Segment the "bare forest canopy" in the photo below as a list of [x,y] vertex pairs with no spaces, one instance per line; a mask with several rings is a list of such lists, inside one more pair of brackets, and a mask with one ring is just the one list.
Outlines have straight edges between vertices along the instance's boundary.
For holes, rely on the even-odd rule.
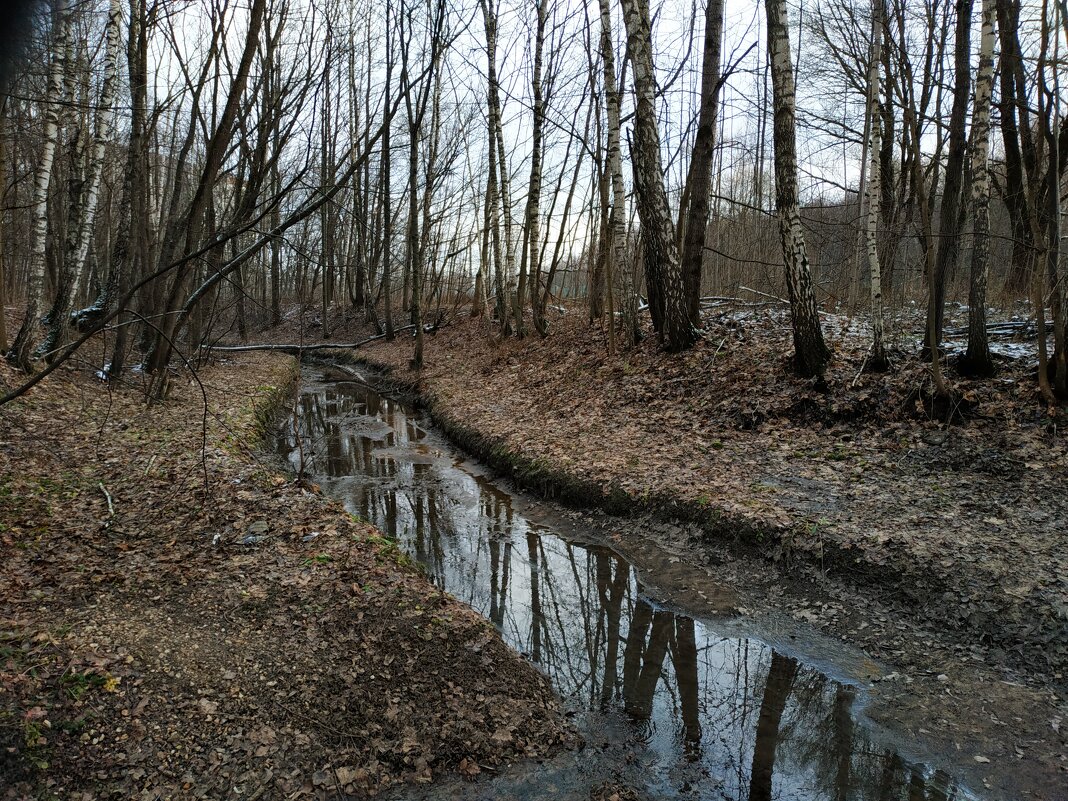
[[647,313],[665,351],[687,350],[702,334],[702,298],[781,298],[788,302],[798,372],[816,377],[835,354],[821,327],[820,313],[844,308],[870,327],[869,369],[892,368],[894,346],[920,347],[895,326],[895,311],[913,303],[926,310],[923,337],[934,395],[952,395],[943,343],[945,304],[955,299],[968,305],[967,351],[952,368],[971,375],[992,375],[988,308],[1014,308],[1037,329],[1038,387],[1047,403],[1068,396],[1062,210],[1068,131],[1061,104],[1068,26],[1065,0],[805,0],[696,4],[674,0],[388,0],[382,4],[336,0],[77,0],[30,3],[16,62],[5,55],[0,90],[0,350],[36,380],[102,333],[111,378],[138,364],[162,396],[171,363],[188,364],[221,340],[278,324],[295,307],[306,339],[329,340],[338,320],[359,315],[384,337],[414,329],[413,367],[421,366],[424,330],[459,313],[490,317],[501,336],[549,335],[549,306],[578,305],[603,326],[612,353],[634,345]]

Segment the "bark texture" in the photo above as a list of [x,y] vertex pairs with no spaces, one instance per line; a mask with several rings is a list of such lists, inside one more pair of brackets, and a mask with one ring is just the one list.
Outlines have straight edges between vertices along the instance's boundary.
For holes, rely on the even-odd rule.
[[660,142],[655,109],[655,82],[649,9],[647,0],[622,0],[628,39],[628,50],[634,78],[635,110],[635,127],[631,150],[641,229],[647,286],[651,307],[655,302],[654,325],[660,321],[657,332],[661,343],[671,352],[689,348],[696,341],[697,333],[690,321],[687,310],[680,263],[661,165]]
[[865,232],[866,246],[870,277],[870,290],[872,313],[872,344],[870,363],[873,370],[882,371],[889,366],[884,340],[883,294],[878,232],[881,213],[882,183],[881,164],[882,140],[881,122],[876,111],[880,103],[880,73],[884,11],[883,0],[872,0],[872,43],[869,66],[868,85],[869,96],[868,105],[870,140],[868,147],[869,163],[866,191],[867,213]]
[[820,375],[830,358],[830,351],[825,342],[819,320],[799,212],[796,146],[795,87],[785,0],[765,0],[768,37],[768,49],[772,73],[774,116],[774,149],[776,200],[791,315],[797,371],[804,376]]
[[973,116],[973,150],[971,164],[972,175],[973,241],[969,298],[969,326],[967,350],[959,366],[960,371],[973,375],[991,376],[993,369],[986,328],[986,295],[989,255],[989,211],[990,189],[989,158],[990,119],[993,78],[994,21],[996,12],[994,0],[983,0],[979,66],[976,80]]
[[66,99],[68,82],[66,78],[71,52],[70,14],[70,0],[56,0],[54,40],[54,54],[49,71],[47,94],[49,101],[46,105],[43,129],[43,148],[35,171],[32,213],[33,227],[29,260],[28,289],[26,313],[8,356],[13,365],[27,372],[32,369],[31,358],[45,287],[48,226],[48,201],[52,169],[59,133],[60,115]]
[[707,0],[706,8],[700,107],[698,121],[685,193],[688,201],[685,207],[682,261],[682,269],[688,314],[691,324],[700,329],[700,301],[705,240],[708,223],[716,126],[718,114],[724,0]]

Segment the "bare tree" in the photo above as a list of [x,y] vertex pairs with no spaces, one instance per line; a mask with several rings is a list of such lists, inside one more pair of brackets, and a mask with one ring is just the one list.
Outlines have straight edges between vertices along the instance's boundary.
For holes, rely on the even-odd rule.
[[697,332],[691,323],[687,308],[680,263],[661,165],[660,141],[655,106],[656,95],[651,28],[648,0],[622,0],[628,39],[628,52],[632,68],[635,100],[635,125],[631,153],[643,245],[647,288],[654,325],[662,344],[671,352],[689,348],[696,340]]
[[30,252],[29,277],[27,288],[28,297],[25,315],[8,356],[11,363],[28,373],[31,369],[31,357],[45,288],[46,250],[49,223],[48,206],[49,189],[51,184],[52,167],[59,135],[60,115],[66,100],[69,83],[66,79],[72,48],[71,23],[71,8],[69,0],[55,0],[53,41],[54,52],[49,73],[43,129],[43,150],[38,160],[34,178],[32,246]]
[[990,243],[989,220],[990,183],[989,164],[990,115],[993,80],[994,25],[996,12],[994,0],[982,0],[982,28],[973,114],[973,150],[971,159],[973,224],[973,248],[970,279],[968,344],[966,353],[957,366],[960,371],[971,375],[990,376],[993,370],[986,328],[986,292]]
[[[541,194],[545,108],[542,70],[546,27],[549,17],[548,0],[534,0],[535,24],[534,59],[532,74],[533,115],[531,165],[527,191],[527,202],[525,212],[524,245],[521,257],[514,312],[518,335],[523,336],[523,309],[526,303],[528,264],[531,271],[540,260],[540,198]],[[537,297],[540,291],[534,286],[532,309],[537,313]]]
[[934,273],[927,278],[932,284],[928,308],[927,347],[937,349],[941,344],[947,276],[957,259],[960,249],[961,207],[967,141],[966,134],[966,121],[970,91],[970,37],[973,0],[957,0],[954,49],[954,79],[953,100],[949,126],[949,142],[942,196],[937,255]]
[[868,123],[870,140],[868,144],[869,161],[867,183],[867,217],[865,231],[870,280],[872,324],[872,342],[870,363],[873,370],[881,371],[888,367],[888,359],[884,343],[883,294],[878,235],[882,194],[881,156],[882,152],[882,121],[876,118],[880,95],[880,71],[882,60],[882,37],[885,13],[882,0],[872,0],[872,39],[868,78]]
[[723,27],[723,0],[707,0],[705,16],[705,28],[699,116],[685,191],[685,198],[680,211],[680,224],[683,228],[682,268],[688,313],[692,327],[701,327],[700,311],[701,282],[709,215],[712,172],[720,86],[720,68]]
[[769,57],[773,84],[776,205],[779,217],[780,234],[792,320],[796,367],[801,375],[813,376],[821,374],[831,355],[823,337],[818,315],[799,212],[795,122],[795,85],[785,4],[784,0],[765,0]]
[[620,278],[620,310],[622,326],[623,347],[629,348],[637,342],[639,334],[637,311],[637,300],[633,285],[633,273],[627,257],[625,222],[624,218],[626,197],[622,166],[621,129],[621,90],[617,85],[611,15],[609,0],[599,0],[599,6],[601,27],[600,39],[607,123],[606,130],[607,145],[606,156],[606,165],[611,181],[612,198],[607,230],[609,241],[607,251],[613,262],[612,272]]

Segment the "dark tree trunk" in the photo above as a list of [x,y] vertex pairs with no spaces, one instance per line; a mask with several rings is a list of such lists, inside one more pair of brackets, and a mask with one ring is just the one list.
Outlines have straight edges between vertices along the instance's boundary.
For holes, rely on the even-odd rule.
[[686,191],[688,205],[685,209],[683,248],[681,263],[687,311],[692,327],[701,328],[700,302],[704,248],[710,205],[710,192],[720,85],[720,67],[723,25],[723,0],[707,0],[706,12],[700,109]]
[[932,318],[927,327],[928,335],[927,348],[936,348],[941,344],[947,278],[957,259],[960,248],[960,213],[967,142],[966,133],[966,121],[970,96],[970,35],[973,0],[956,0],[955,48],[954,61],[955,67],[954,94],[949,127],[949,144],[942,198],[937,257],[933,280],[934,286],[930,294],[933,308],[929,308],[928,313]]
[[655,301],[662,311],[662,325],[658,333],[661,343],[670,351],[680,351],[692,346],[697,336],[696,329],[691,325],[686,306],[679,258],[661,165],[660,143],[655,106],[655,80],[653,64],[651,28],[648,0],[622,0],[628,38],[628,51],[634,77],[635,109],[634,139],[631,145],[634,174],[650,305]]

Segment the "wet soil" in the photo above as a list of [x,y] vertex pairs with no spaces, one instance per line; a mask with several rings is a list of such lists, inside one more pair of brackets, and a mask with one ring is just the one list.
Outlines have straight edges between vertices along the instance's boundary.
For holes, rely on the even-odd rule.
[[[392,543],[306,482],[297,482],[254,444],[272,429],[296,376],[292,358],[249,356],[176,379],[167,402],[148,407],[138,385],[104,386],[83,369],[61,370],[23,399],[0,409],[0,799],[364,798],[399,784],[419,785],[449,772],[470,777],[520,759],[548,756],[576,741],[547,679],[506,645],[490,624],[433,585]],[[0,366],[0,383],[14,384],[18,376]]]

